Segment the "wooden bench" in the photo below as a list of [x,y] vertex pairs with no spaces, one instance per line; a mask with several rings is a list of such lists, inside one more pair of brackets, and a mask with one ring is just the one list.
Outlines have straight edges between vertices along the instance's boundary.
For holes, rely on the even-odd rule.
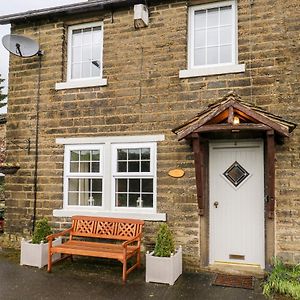
[[[60,233],[51,234],[47,238],[49,243],[48,262],[48,272],[51,272],[52,266],[52,255],[55,253],[65,254],[63,258],[75,255],[90,256],[95,257],[115,259],[119,261],[123,264],[123,274],[122,278],[124,283],[126,280],[127,274],[137,267],[140,267],[140,249],[143,224],[144,226],[144,221],[140,220],[111,218],[83,216],[72,216],[72,227]],[[52,241],[56,238],[61,236],[69,236],[68,240],[62,244],[57,246],[53,246]],[[127,261],[136,254],[136,263],[127,270]]]

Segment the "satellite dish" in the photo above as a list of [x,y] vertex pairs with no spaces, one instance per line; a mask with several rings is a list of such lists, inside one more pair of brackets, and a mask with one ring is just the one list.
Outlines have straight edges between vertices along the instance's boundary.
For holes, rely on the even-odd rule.
[[40,53],[39,46],[37,42],[27,37],[19,35],[13,34],[10,34],[3,36],[2,41],[3,46],[11,53],[17,56],[22,57],[30,57]]

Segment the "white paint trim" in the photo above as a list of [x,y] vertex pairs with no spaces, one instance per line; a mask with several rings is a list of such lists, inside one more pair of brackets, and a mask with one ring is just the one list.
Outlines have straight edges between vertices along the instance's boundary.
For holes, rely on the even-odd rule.
[[222,74],[235,73],[245,72],[245,64],[239,64],[235,65],[229,64],[231,65],[218,65],[205,67],[201,67],[187,70],[180,70],[179,73],[179,78],[183,79],[184,78],[196,77],[201,76],[218,75]]
[[53,210],[53,216],[56,217],[71,217],[75,215],[97,216],[102,217],[111,217],[124,218],[139,219],[151,221],[166,221],[166,214],[164,213],[145,213],[139,212],[141,213],[129,212],[123,212],[92,210],[86,210],[79,208],[81,209],[73,209],[75,210],[67,209],[59,209]]
[[98,78],[79,79],[74,79],[66,82],[56,83],[55,86],[55,90],[60,90],[78,88],[94,87],[101,86],[106,86],[107,84],[107,79],[100,78],[96,77]]
[[164,141],[165,139],[165,135],[161,134],[159,135],[153,135],[131,136],[108,136],[110,137],[105,136],[76,138],[57,138],[56,141],[57,144],[67,145],[78,144],[103,144],[108,142],[113,144],[114,143],[134,143],[151,142],[155,142]]
[[[207,4],[201,5],[192,6],[189,8],[188,23],[188,37],[187,70],[179,70],[179,78],[185,78],[203,76],[223,74],[245,72],[245,64],[238,64],[238,44],[237,23],[238,25],[237,5],[235,0],[228,0],[230,1],[215,2]],[[215,8],[224,7],[227,6],[232,6],[232,24],[233,28],[232,33],[232,59],[231,63],[197,66],[194,65],[194,20],[195,12],[208,9]]]

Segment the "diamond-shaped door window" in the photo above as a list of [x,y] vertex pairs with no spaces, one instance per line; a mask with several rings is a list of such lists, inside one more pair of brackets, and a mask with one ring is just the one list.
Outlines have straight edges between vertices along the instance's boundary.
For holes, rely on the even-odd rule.
[[236,160],[223,174],[235,187],[239,186],[249,175],[249,174]]

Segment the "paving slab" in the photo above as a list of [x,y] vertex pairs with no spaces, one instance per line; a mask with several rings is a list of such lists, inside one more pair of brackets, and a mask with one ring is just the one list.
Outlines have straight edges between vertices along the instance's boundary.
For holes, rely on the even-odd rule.
[[110,261],[88,258],[76,258],[73,262],[66,260],[54,265],[52,273],[47,273],[46,268],[40,269],[19,265],[19,256],[17,252],[0,250],[0,299],[7,300],[33,300],[38,299],[53,300],[51,299],[60,300],[76,299],[83,300],[96,299],[111,300],[141,300],[145,299],[160,300],[194,299],[215,300],[245,300],[249,299],[262,300],[266,299],[261,293],[259,282],[256,282],[254,290],[213,286],[211,284],[214,274],[206,273],[183,273],[173,286],[163,284],[151,283],[145,283],[145,270],[141,268],[130,273],[126,284],[123,285],[121,276],[122,268],[120,263]]

